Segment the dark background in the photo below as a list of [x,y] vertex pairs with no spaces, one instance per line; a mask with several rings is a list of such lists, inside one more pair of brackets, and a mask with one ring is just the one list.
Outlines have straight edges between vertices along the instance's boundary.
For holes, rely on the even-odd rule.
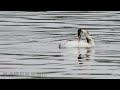
[[120,5],[119,1],[115,1],[115,0],[114,1],[110,0],[109,1],[105,0],[107,1],[103,0],[7,0],[9,1],[2,0],[4,1],[0,1],[0,10],[3,11],[117,11],[115,10],[119,11],[118,10],[120,11]]

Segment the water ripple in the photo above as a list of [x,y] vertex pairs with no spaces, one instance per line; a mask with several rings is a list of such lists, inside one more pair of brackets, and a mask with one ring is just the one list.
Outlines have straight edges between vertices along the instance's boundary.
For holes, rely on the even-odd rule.
[[[119,45],[120,37],[120,19],[119,21],[120,15],[120,11],[44,11],[39,12],[16,11],[1,11],[0,14],[0,59],[1,57],[0,64],[0,78],[34,78],[32,79],[39,78],[78,78],[82,79],[87,78],[120,78],[120,60],[119,62],[120,54],[120,49]],[[67,48],[59,49],[58,47],[59,43],[63,40],[72,40],[78,37],[76,34],[78,28],[82,28],[88,30],[95,41],[96,46],[95,49],[90,49],[86,48],[82,49],[74,48],[69,49]],[[29,75],[25,74],[29,72]]]

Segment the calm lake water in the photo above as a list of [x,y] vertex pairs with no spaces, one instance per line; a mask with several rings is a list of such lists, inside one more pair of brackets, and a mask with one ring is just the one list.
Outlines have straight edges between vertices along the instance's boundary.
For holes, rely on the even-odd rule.
[[[29,78],[27,79],[36,78],[69,78],[90,79],[120,79],[120,12],[116,11],[59,11],[35,12],[13,11],[0,11],[0,79],[18,79]],[[77,37],[77,28],[83,28],[89,31],[90,34],[95,41],[95,48],[65,48],[59,49],[58,46],[63,40],[69,40],[73,39]]]

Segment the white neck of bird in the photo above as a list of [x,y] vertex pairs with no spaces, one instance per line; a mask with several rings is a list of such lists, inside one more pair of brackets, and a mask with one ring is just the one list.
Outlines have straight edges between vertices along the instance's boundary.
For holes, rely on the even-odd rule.
[[86,38],[87,42],[88,43],[93,46],[95,45],[94,42],[94,41],[90,35],[88,34],[86,34]]

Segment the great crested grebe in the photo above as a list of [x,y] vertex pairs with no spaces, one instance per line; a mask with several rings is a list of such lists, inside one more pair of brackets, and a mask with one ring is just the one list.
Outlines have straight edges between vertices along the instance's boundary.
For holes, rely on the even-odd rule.
[[[83,29],[78,29],[78,40],[69,40],[65,42],[63,42],[59,45],[60,49],[62,47],[94,47],[95,46],[94,41],[88,32],[89,31],[87,31]],[[80,40],[81,38],[81,36],[85,36],[86,38],[86,40],[87,42]]]

